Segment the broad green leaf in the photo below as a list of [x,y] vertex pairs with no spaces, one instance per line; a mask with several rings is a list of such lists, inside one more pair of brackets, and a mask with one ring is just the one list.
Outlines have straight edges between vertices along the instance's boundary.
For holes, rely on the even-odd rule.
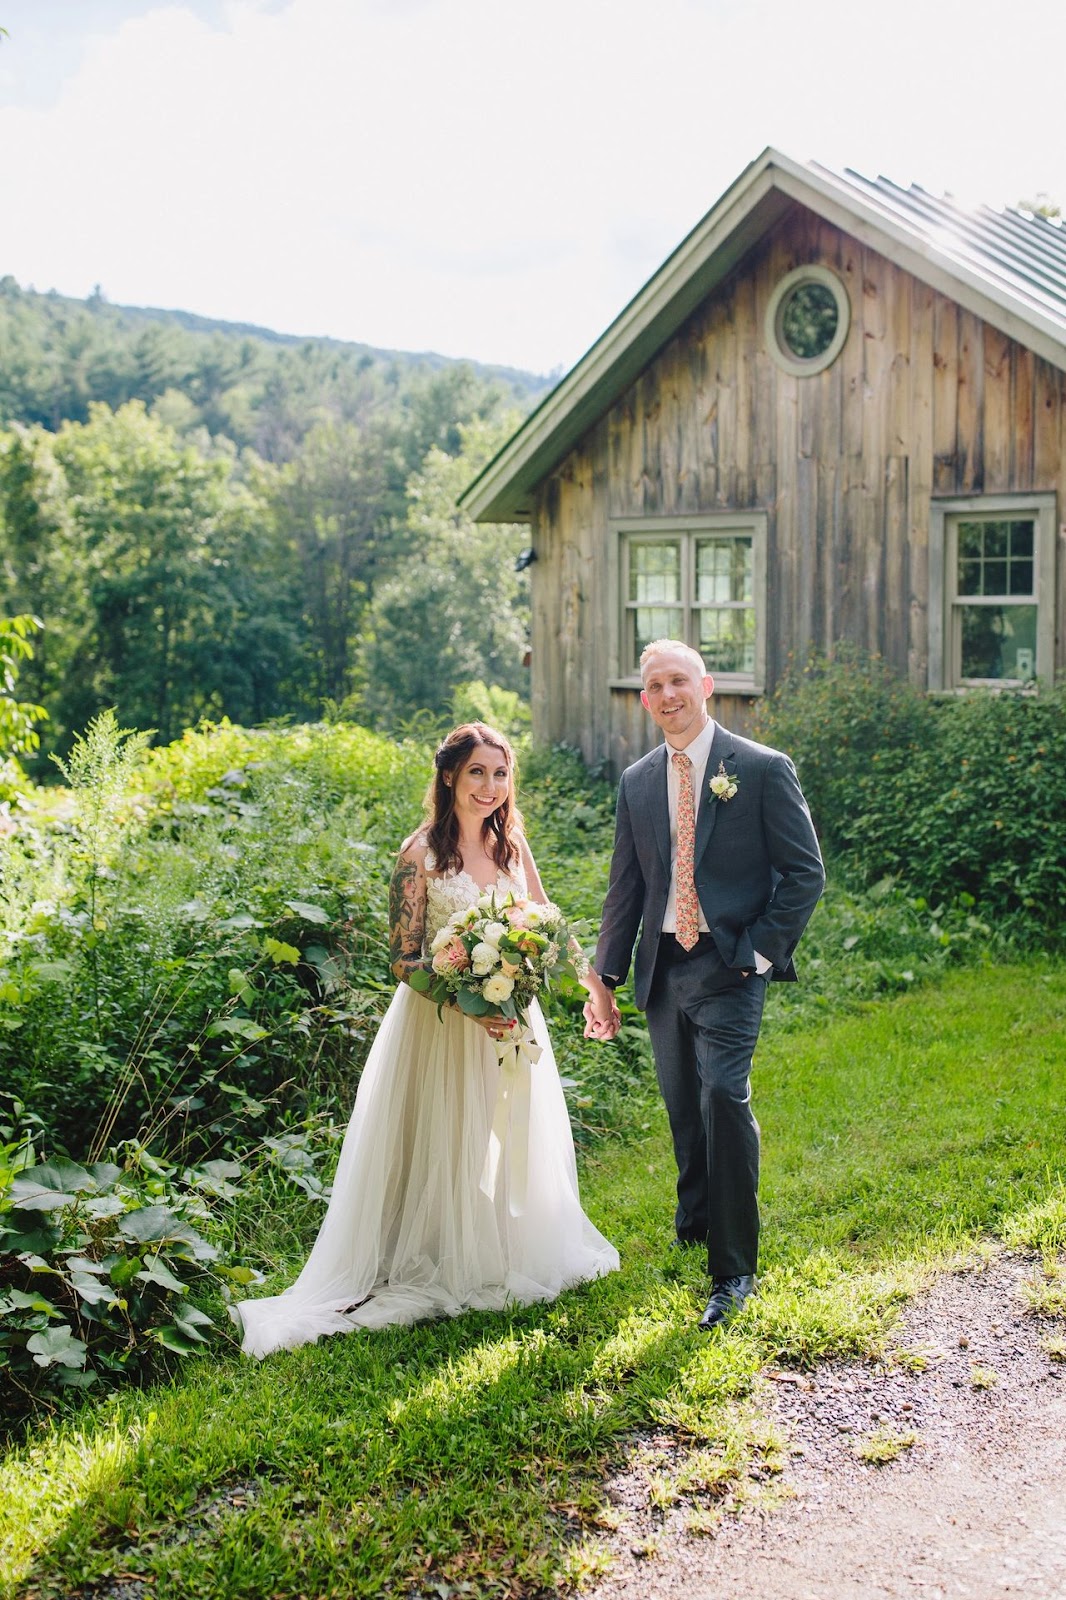
[[19,1252],[18,1259],[32,1272],[37,1272],[62,1277],[61,1271],[40,1255],[30,1251]]
[[179,1326],[191,1328],[195,1326],[204,1327],[215,1327],[212,1318],[207,1314],[194,1305],[188,1304],[174,1310],[174,1320]]
[[99,1188],[102,1189],[110,1187],[121,1179],[123,1174],[122,1168],[114,1163],[106,1162],[91,1163],[88,1170]]
[[323,908],[315,904],[299,901],[292,900],[284,902],[288,909],[303,920],[313,924],[328,925],[332,920],[328,912]]
[[140,1243],[172,1241],[185,1241],[196,1244],[204,1243],[199,1234],[186,1222],[163,1205],[154,1205],[133,1210],[126,1213],[119,1225],[119,1230],[123,1236]]
[[69,1367],[62,1367],[56,1375],[56,1380],[61,1388],[89,1388],[99,1382],[98,1374],[91,1370],[83,1371],[75,1370]]
[[139,1255],[135,1255],[126,1257],[116,1255],[106,1258],[110,1281],[117,1287],[123,1287],[133,1280],[143,1264],[142,1259]]
[[255,990],[246,973],[242,969],[233,968],[228,971],[228,985],[231,995],[238,997],[246,1004],[250,1004],[255,998]]
[[247,912],[240,912],[216,924],[220,932],[236,932],[243,931],[261,926],[261,922]]
[[139,1281],[154,1283],[162,1287],[183,1295],[187,1292],[187,1286],[171,1272],[158,1256],[145,1258],[145,1268],[135,1275]]
[[15,1179],[9,1192],[14,1207],[48,1211],[75,1203],[80,1192],[95,1193],[98,1186],[88,1171],[75,1163],[64,1160],[55,1160],[27,1169],[23,1175]]
[[56,1318],[62,1314],[56,1306],[39,1294],[15,1289],[10,1289],[0,1296],[0,1317],[12,1311],[30,1311],[43,1313]]
[[275,965],[284,964],[297,964],[301,958],[301,954],[298,948],[268,936],[262,942],[263,951]]
[[82,1273],[70,1273],[69,1280],[71,1286],[86,1305],[117,1304],[117,1296],[109,1285],[88,1274]]
[[27,1347],[37,1365],[45,1368],[55,1365],[77,1369],[84,1368],[88,1346],[76,1338],[66,1324],[32,1336],[27,1342]]
[[422,968],[416,968],[410,973],[408,981],[411,988],[420,993],[427,993],[434,980],[430,972]]
[[459,1009],[466,1015],[473,1017],[488,1015],[498,1009],[490,1004],[482,996],[461,988],[456,994],[456,998]]
[[39,1253],[53,1249],[59,1242],[62,1236],[60,1230],[45,1225],[40,1213],[21,1213],[10,1211],[4,1217],[4,1226],[0,1228],[0,1249]]
[[221,1274],[241,1287],[264,1281],[264,1274],[260,1273],[248,1266],[241,1265],[229,1267],[223,1267],[219,1269]]
[[250,1018],[231,1017],[221,1019],[209,1025],[206,1031],[208,1037],[215,1037],[225,1034],[232,1035],[256,1042],[266,1037],[268,1032]]
[[185,1355],[202,1353],[205,1342],[203,1336],[191,1330],[184,1330],[173,1324],[152,1329],[152,1336],[167,1349]]
[[119,1195],[112,1194],[98,1196],[86,1202],[83,1209],[87,1215],[98,1220],[117,1215],[123,1212],[126,1208],[125,1202]]

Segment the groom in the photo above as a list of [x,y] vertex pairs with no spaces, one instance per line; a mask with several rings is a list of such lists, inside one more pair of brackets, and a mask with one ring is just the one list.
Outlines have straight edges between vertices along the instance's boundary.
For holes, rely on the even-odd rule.
[[[726,731],[707,715],[714,683],[697,651],[677,640],[656,640],[641,653],[642,703],[665,736],[665,742],[624,771],[619,788],[614,853],[594,965],[612,991],[627,976],[635,942],[634,998],[646,1015],[659,1083],[669,1117],[678,1170],[676,1244],[707,1244],[712,1293],[699,1325],[707,1331],[737,1312],[754,1290],[758,1242],[759,1129],[751,1110],[749,1075],[769,979],[794,980],[793,951],[824,887],[824,872],[812,821],[789,757]],[[591,1001],[585,1005],[586,1036],[610,1039],[621,1025],[617,1006],[598,1011]]]

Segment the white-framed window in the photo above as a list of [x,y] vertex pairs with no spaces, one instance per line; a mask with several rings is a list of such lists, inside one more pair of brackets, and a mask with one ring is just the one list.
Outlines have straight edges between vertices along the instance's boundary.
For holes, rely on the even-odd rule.
[[764,688],[766,608],[766,517],[764,513],[725,513],[684,518],[636,519],[613,523],[618,579],[617,683],[639,683],[639,656],[646,643],[664,636],[684,640],[701,653],[720,690],[759,693]]
[[933,500],[930,533],[929,687],[935,691],[984,687],[1017,687],[1053,678],[1056,499],[1052,493],[1028,496],[1006,495]]

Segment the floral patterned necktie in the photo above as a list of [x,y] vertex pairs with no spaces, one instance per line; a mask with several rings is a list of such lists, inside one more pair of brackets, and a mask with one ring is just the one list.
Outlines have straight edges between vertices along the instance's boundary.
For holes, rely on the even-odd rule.
[[691,950],[698,941],[699,906],[694,877],[695,812],[690,758],[683,752],[674,752],[671,759],[678,775],[676,882],[676,939],[683,949]]

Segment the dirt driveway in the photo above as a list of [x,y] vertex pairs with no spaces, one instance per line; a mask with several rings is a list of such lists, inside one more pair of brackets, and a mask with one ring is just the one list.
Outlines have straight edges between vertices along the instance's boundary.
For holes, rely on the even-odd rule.
[[[689,1532],[694,1507],[678,1504],[662,1516],[648,1506],[648,1463],[635,1462],[610,1488],[623,1522],[610,1540],[616,1567],[592,1592],[595,1600],[909,1600],[997,1600],[1013,1594],[1032,1600],[1066,1600],[1066,1365],[1062,1323],[1026,1311],[1022,1289],[1035,1270],[1032,1258],[1002,1254],[980,1269],[945,1275],[908,1309],[892,1344],[911,1353],[909,1362],[825,1367],[808,1376],[785,1371],[767,1376],[776,1422],[787,1437],[789,1454],[778,1504],[723,1518],[711,1536]],[[879,1438],[892,1459],[878,1466],[861,1458]]]

